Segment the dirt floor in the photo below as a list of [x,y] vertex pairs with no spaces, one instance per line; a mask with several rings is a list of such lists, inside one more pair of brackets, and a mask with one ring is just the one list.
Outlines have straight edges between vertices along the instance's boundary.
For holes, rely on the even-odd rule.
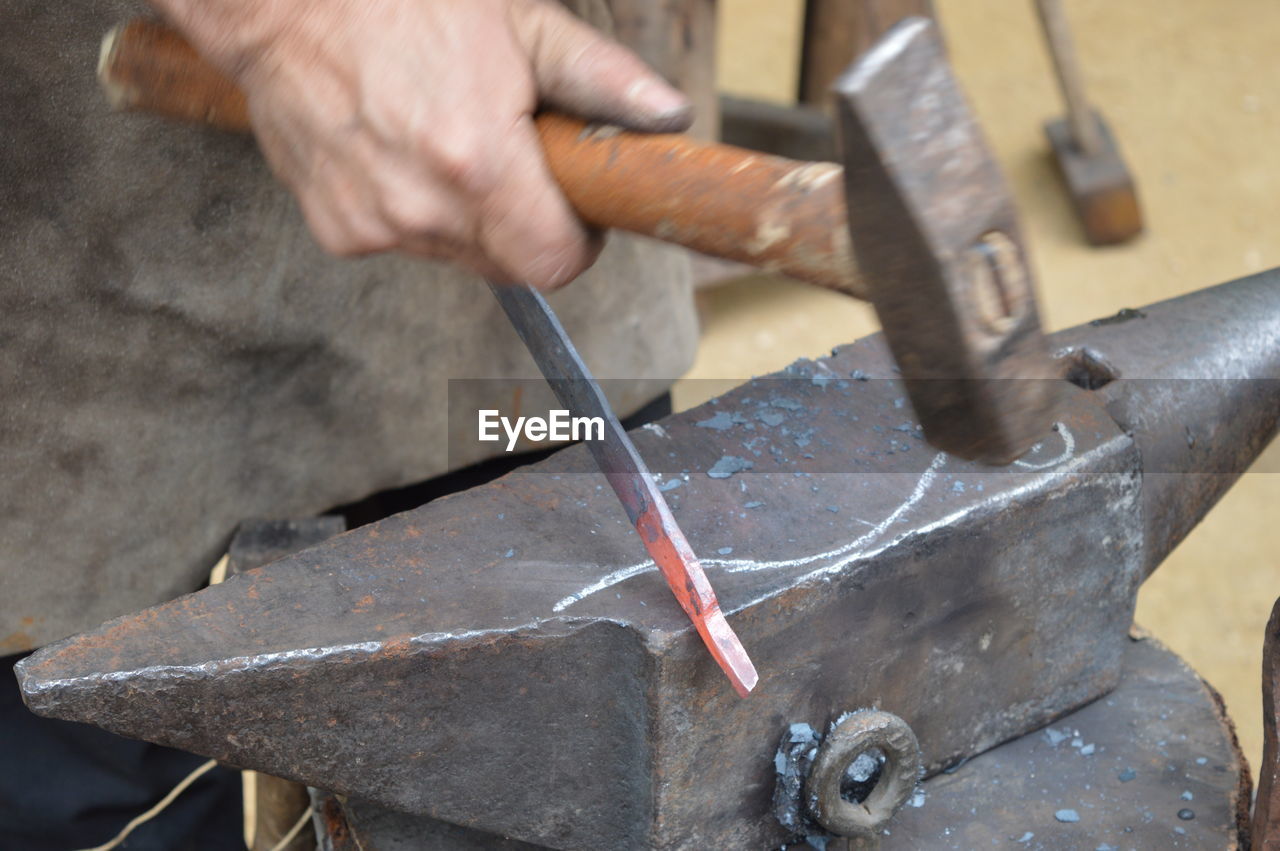
[[[1053,168],[1040,125],[1062,111],[1030,2],[939,1],[939,9],[952,59],[1015,188],[1039,277],[1043,314],[1053,330],[1280,265],[1280,21],[1280,4],[1272,0],[1125,0],[1067,0],[1092,99],[1110,122],[1137,176],[1149,232],[1130,246],[1100,250],[1087,248]],[[1280,449],[1277,444],[1264,456],[1141,591],[1136,618],[1186,659],[1223,693],[1250,763],[1256,766],[1261,753],[1260,665],[1263,628],[1280,583]],[[838,296],[767,277],[752,277],[703,293],[705,334],[696,367],[676,391],[677,406],[689,407],[717,392],[711,379],[738,380],[780,368],[800,356],[818,356],[877,328],[869,308]],[[722,88],[733,93],[787,102],[795,88],[800,0],[720,0],[722,20],[719,60]]]

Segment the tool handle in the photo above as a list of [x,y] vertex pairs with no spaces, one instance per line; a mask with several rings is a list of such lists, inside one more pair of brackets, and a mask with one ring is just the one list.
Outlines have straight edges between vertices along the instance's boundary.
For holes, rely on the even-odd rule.
[[1061,0],[1036,0],[1036,7],[1062,94],[1067,107],[1069,124],[1073,141],[1085,156],[1095,156],[1103,149],[1103,143],[1097,117],[1088,102],[1085,92],[1083,78],[1066,15]]
[[[642,134],[596,125],[547,111],[536,118],[549,169],[583,221],[599,228],[617,228],[678,244],[709,255],[758,266],[865,299],[866,290],[854,267],[849,246],[842,169],[836,164],[795,161],[719,144],[705,144],[680,134]],[[149,112],[180,120],[241,132],[251,130],[245,94],[230,79],[202,59],[180,34],[158,21],[136,18],[113,30],[104,40],[99,69],[100,79],[114,108]]]

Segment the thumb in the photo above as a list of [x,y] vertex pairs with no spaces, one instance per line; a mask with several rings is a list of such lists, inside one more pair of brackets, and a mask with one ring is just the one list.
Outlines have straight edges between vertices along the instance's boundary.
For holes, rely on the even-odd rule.
[[517,38],[530,58],[541,101],[581,117],[599,120],[646,132],[677,132],[688,129],[693,119],[693,108],[687,97],[670,85],[633,53],[573,16],[557,3],[540,0],[526,0],[512,8],[512,26]]

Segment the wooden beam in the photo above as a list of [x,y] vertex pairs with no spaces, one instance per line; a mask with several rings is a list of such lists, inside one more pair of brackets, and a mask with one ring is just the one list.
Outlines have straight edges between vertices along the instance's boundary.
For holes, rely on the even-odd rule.
[[798,98],[802,103],[826,106],[830,85],[844,69],[894,24],[906,17],[914,15],[934,18],[933,0],[807,0],[806,6]]

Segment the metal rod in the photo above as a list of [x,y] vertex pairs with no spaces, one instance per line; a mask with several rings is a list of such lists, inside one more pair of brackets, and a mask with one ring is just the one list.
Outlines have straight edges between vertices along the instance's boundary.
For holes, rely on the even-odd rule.
[[1067,106],[1068,120],[1075,145],[1087,156],[1093,156],[1102,150],[1102,141],[1096,118],[1086,98],[1081,71],[1061,0],[1036,0],[1036,6],[1062,93]]
[[724,616],[710,583],[646,465],[549,304],[541,294],[527,285],[503,285],[490,282],[489,286],[558,399],[573,415],[599,418],[605,423],[603,439],[585,441],[651,556],[712,655],[740,695],[745,697],[757,683],[757,671]]

